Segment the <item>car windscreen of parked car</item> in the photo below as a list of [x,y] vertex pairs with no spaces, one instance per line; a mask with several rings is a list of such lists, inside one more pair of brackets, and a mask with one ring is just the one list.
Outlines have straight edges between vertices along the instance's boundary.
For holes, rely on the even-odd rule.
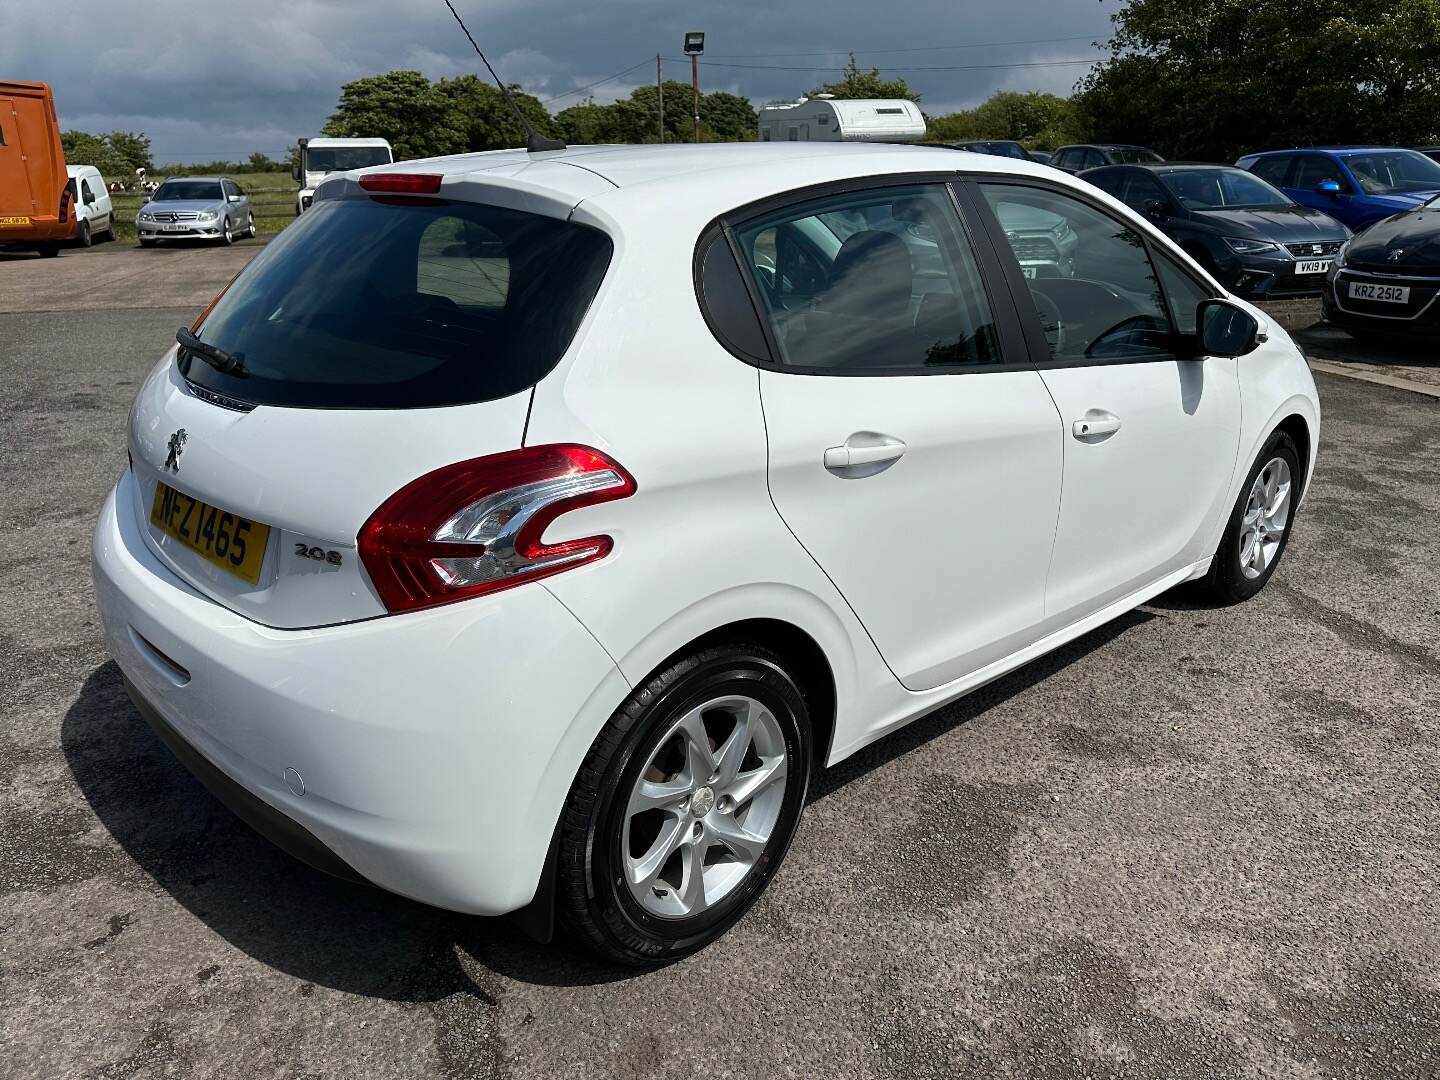
[[1187,209],[1200,211],[1217,210],[1288,208],[1297,205],[1280,191],[1255,175],[1239,169],[1209,167],[1158,172],[1157,176],[1174,197]]
[[249,264],[206,317],[198,333],[205,342],[242,357],[243,373],[223,373],[182,351],[181,371],[193,384],[255,404],[327,408],[407,408],[445,406],[499,399],[531,386],[561,359],[609,265],[613,243],[600,231],[545,216],[479,204],[437,201],[384,203],[368,198],[320,201]]
[[1371,195],[1387,195],[1440,189],[1440,164],[1420,153],[1408,150],[1396,150],[1353,154],[1345,156],[1345,162],[1364,192]]
[[1111,164],[1133,164],[1162,163],[1165,159],[1157,153],[1142,147],[1112,147],[1107,149]]
[[211,200],[216,201],[222,199],[221,186],[217,181],[166,180],[151,196],[151,201]]
[[306,166],[308,171],[317,172],[344,171],[391,163],[390,149],[382,146],[347,147],[311,147],[306,149]]

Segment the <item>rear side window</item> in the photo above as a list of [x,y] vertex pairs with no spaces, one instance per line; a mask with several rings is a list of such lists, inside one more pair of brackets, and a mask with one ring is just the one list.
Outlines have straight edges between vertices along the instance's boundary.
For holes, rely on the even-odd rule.
[[1278,187],[1287,186],[1286,181],[1292,157],[1285,155],[1279,155],[1259,159],[1252,165],[1249,171]]
[[456,405],[506,397],[533,385],[553,368],[568,347],[608,267],[613,244],[601,231],[539,215],[478,204],[441,202],[388,202],[362,198],[320,201],[253,260],[211,310],[198,333],[204,341],[243,357],[244,374],[224,374],[182,351],[181,372],[198,386],[250,403],[296,407],[399,409]]
[[1001,363],[998,336],[976,260],[947,190],[941,185],[919,185],[842,194],[798,204],[742,224],[734,230],[737,245],[762,302],[783,367],[829,373],[903,374]]

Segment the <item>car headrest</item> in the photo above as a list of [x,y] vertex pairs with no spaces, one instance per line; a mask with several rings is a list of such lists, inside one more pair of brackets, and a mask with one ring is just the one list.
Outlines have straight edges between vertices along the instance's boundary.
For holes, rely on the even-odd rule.
[[909,250],[902,240],[890,233],[877,230],[867,230],[853,234],[844,241],[832,265],[828,307],[849,316],[867,316],[873,318],[895,318],[908,312],[912,297],[914,270]]

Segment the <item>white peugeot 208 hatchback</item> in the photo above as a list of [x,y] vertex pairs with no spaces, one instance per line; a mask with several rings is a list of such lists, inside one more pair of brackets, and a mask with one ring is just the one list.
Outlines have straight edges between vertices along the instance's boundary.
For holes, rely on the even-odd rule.
[[105,636],[137,707],[180,759],[241,816],[307,862],[443,908],[488,915],[517,912],[544,938],[553,920],[607,957],[658,963],[711,943],[741,916],[776,872],[796,830],[811,772],[1184,581],[1233,603],[1257,593],[1277,567],[1315,458],[1320,410],[1300,349],[1259,311],[1229,296],[1153,225],[1099,190],[1044,166],[941,149],[834,144],[752,144],[498,152],[389,165],[327,179],[309,211],[252,261],[148,374],[128,420],[131,462],[101,511],[92,556]]

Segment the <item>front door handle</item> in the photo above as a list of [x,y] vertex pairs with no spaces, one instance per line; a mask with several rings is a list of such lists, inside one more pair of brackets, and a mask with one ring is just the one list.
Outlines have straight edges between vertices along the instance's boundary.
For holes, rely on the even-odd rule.
[[907,448],[903,441],[890,436],[867,431],[853,433],[844,444],[827,448],[824,452],[824,465],[827,470],[846,477],[860,477],[873,475],[883,470],[902,456]]
[[1087,442],[1098,442],[1108,438],[1116,433],[1121,427],[1121,420],[1109,412],[1094,409],[1088,410],[1084,417],[1073,422],[1072,433],[1077,440]]

